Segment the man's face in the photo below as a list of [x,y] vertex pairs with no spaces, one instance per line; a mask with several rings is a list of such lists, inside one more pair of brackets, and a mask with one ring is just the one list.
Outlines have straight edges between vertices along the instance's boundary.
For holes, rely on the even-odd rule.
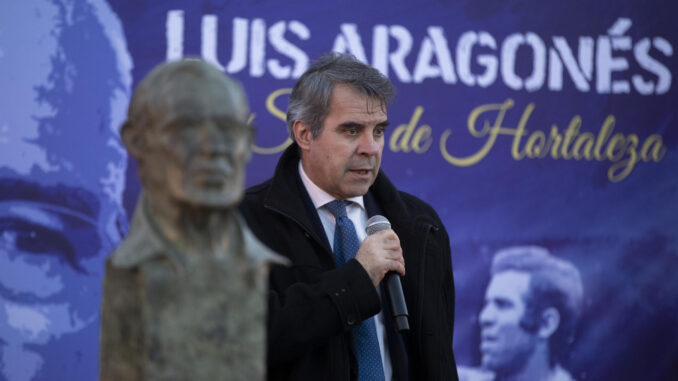
[[510,374],[522,368],[526,360],[534,350],[537,339],[534,334],[526,331],[520,326],[520,322],[524,315],[526,307],[525,302],[525,297],[529,287],[530,275],[524,272],[512,271],[504,271],[493,276],[486,291],[485,304],[480,314],[479,319],[481,330],[481,340],[482,366],[501,374]]
[[[124,117],[124,107],[129,95],[129,74],[118,67],[113,44],[102,28],[107,23],[96,18],[96,11],[111,12],[83,2],[69,2],[68,7],[49,1],[25,1],[16,4],[0,14],[0,82],[7,85],[0,98],[0,379],[24,379],[47,378],[58,368],[64,377],[75,380],[96,378],[97,326],[103,263],[120,238],[117,222],[124,219],[121,200],[126,162],[126,154],[112,126],[119,126]],[[70,27],[62,12],[64,8],[72,9],[82,23]],[[72,53],[84,50],[89,52],[87,56]],[[68,34],[61,29],[71,27]]]
[[347,85],[339,84],[333,88],[330,105],[330,111],[325,119],[319,136],[311,140],[308,145],[301,144],[304,169],[313,182],[328,193],[338,199],[343,199],[364,195],[374,182],[379,170],[384,143],[384,131],[388,123],[385,105],[360,93]]
[[[242,197],[244,189],[244,168],[250,156],[252,139],[252,130],[247,124],[248,110],[243,98],[234,99],[234,92],[225,88],[225,82],[206,79],[196,79],[196,82],[183,86],[174,94],[170,95],[162,107],[161,118],[149,127],[147,144],[148,148],[142,155],[146,167],[143,176],[154,176],[154,183],[161,186],[154,188],[153,192],[168,191],[171,197],[177,200],[200,205],[218,207],[234,206]],[[244,96],[238,89],[237,94]]]

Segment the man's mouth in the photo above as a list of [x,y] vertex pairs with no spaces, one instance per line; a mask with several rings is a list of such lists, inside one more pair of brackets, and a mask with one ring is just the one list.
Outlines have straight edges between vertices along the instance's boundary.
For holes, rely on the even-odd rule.
[[217,166],[201,166],[203,167],[194,168],[192,171],[192,175],[199,181],[206,184],[220,184],[228,180],[231,173],[224,169]]
[[366,175],[372,171],[369,169],[351,169],[351,171],[360,175]]
[[483,338],[481,339],[480,348],[481,353],[485,353],[489,351],[493,351],[496,345],[496,339],[492,338]]
[[218,169],[212,169],[204,168],[206,169],[200,169],[193,172],[197,175],[209,178],[223,178],[227,176],[227,174],[225,171]]
[[484,343],[492,343],[496,341],[497,339],[497,337],[493,335],[485,333],[482,333],[481,336],[481,342]]

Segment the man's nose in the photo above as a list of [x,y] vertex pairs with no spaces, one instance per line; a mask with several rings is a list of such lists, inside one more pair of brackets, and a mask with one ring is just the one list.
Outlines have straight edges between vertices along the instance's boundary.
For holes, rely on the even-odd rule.
[[222,155],[226,153],[228,135],[213,121],[204,121],[198,130],[198,145],[197,149],[200,154],[210,156]]
[[491,324],[494,320],[494,309],[491,304],[486,304],[482,309],[480,312],[479,317],[479,324],[482,326],[487,326]]
[[371,131],[365,131],[361,136],[359,142],[358,150],[358,154],[368,156],[373,156],[379,153],[381,145],[379,140],[377,140]]

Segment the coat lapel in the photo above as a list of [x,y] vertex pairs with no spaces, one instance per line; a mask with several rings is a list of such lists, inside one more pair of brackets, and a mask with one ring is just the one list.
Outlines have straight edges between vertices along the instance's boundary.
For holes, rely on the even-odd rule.
[[282,214],[296,222],[306,233],[327,250],[328,255],[332,258],[332,251],[318,214],[302,182],[298,172],[298,163],[300,159],[297,145],[294,143],[283,152],[276,168],[268,193],[265,197],[264,204],[266,208]]

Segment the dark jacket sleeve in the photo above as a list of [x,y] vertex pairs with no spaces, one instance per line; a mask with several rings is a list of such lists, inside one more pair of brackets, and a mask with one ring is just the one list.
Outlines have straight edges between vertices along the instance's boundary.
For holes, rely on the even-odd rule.
[[317,283],[296,282],[284,290],[271,289],[269,299],[269,363],[273,366],[294,360],[314,348],[329,343],[331,337],[349,330],[367,318],[380,312],[380,301],[374,287],[362,266],[355,259],[340,268],[324,272]]
[[441,256],[439,266],[441,270],[441,282],[439,286],[441,290],[439,304],[441,307],[438,315],[439,319],[438,324],[440,328],[441,337],[443,337],[440,362],[446,365],[441,379],[452,380],[457,380],[458,378],[455,359],[452,348],[453,340],[455,305],[455,295],[449,238],[444,226],[441,223],[439,235],[442,237],[441,244],[443,248],[443,255]]
[[419,243],[409,248],[410,254],[417,253],[419,262],[418,285],[411,285],[410,291],[415,290],[419,293],[414,310],[421,318],[415,320],[414,333],[420,343],[413,345],[418,348],[413,369],[418,378],[429,380],[457,380],[458,378],[452,344],[453,340],[455,296],[450,241],[448,234],[439,217],[432,207],[415,197],[401,192],[401,196],[407,208],[413,214],[419,216],[415,225],[415,233],[418,238],[403,244],[409,246],[414,240],[424,244],[423,253],[415,249]]

